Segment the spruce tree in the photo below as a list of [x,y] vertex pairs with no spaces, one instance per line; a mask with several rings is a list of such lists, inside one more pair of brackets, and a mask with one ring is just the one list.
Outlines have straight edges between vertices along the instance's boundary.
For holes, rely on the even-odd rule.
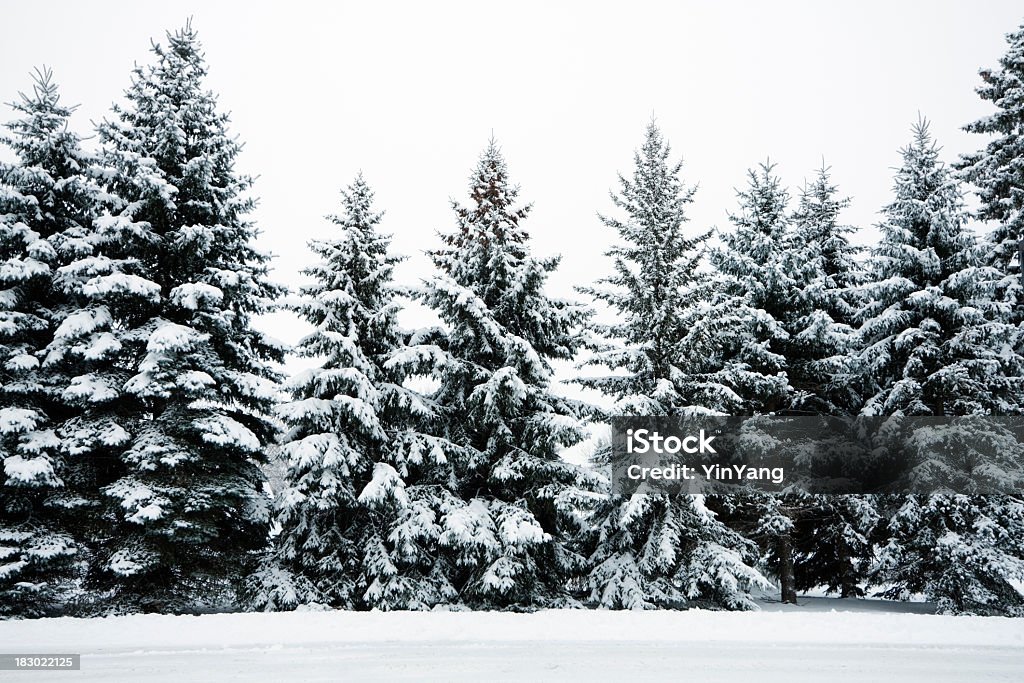
[[[722,245],[710,254],[715,270],[718,309],[731,311],[733,325],[719,328],[719,361],[734,396],[731,414],[745,416],[787,414],[800,396],[791,384],[789,358],[793,356],[794,340],[791,331],[798,315],[808,254],[806,245],[793,244],[787,205],[790,198],[770,162],[748,171],[748,187],[738,191],[739,211],[729,215],[734,229],[721,235]],[[783,602],[796,602],[793,537],[798,501],[761,492],[716,497],[711,503],[731,528],[762,545],[766,564],[779,579]]]
[[598,215],[604,225],[615,231],[622,241],[606,254],[613,259],[615,274],[599,280],[596,287],[583,287],[579,290],[610,306],[620,320],[593,328],[612,343],[600,345],[585,364],[617,371],[611,375],[581,378],[576,382],[617,399],[617,412],[640,415],[679,415],[697,407],[712,411],[727,409],[729,391],[714,373],[715,366],[702,366],[700,360],[714,354],[708,326],[710,290],[708,273],[702,267],[709,233],[691,231],[686,213],[697,188],[686,186],[680,176],[683,161],[669,162],[671,149],[653,120],[648,126],[643,147],[634,154],[635,169],[631,178],[619,176],[621,192],[611,194],[612,204],[625,215],[624,219]]
[[463,447],[465,452],[451,462],[452,476],[446,487],[434,489],[434,510],[440,513],[438,543],[450,568],[447,577],[460,598],[470,606],[522,608],[572,604],[567,584],[582,568],[583,560],[571,546],[580,529],[581,490],[590,485],[582,470],[561,460],[559,451],[584,439],[580,406],[552,392],[552,359],[571,359],[580,346],[587,311],[582,306],[544,294],[546,276],[558,266],[558,257],[540,259],[531,255],[524,223],[531,206],[517,204],[519,188],[511,183],[502,153],[492,139],[471,175],[468,206],[453,202],[457,223],[455,230],[442,235],[443,247],[430,253],[438,272],[425,283],[417,297],[439,315],[445,331],[422,335],[422,341],[435,341],[441,353],[434,363],[438,388],[431,396],[445,417],[437,435]]
[[88,252],[90,231],[100,212],[100,192],[92,177],[94,159],[81,148],[80,138],[67,127],[74,108],[60,104],[58,89],[49,70],[37,70],[32,92],[10,105],[21,117],[7,124],[2,142],[14,152],[16,161],[0,165],[0,387],[0,616],[38,616],[59,611],[61,593],[75,577],[73,562],[82,556],[74,520],[79,514],[75,464],[62,444],[58,428],[74,411],[62,395],[70,377],[42,363],[55,332],[72,314],[74,303],[61,288],[61,268],[81,252]]
[[938,613],[1024,616],[1024,596],[1019,587],[1024,577],[1024,506],[1016,496],[976,496],[957,494],[895,496],[889,500],[890,510],[873,569],[873,579],[886,587],[880,594],[891,599],[907,599],[916,594],[935,602]]
[[408,368],[417,368],[420,351],[429,356],[433,350],[410,347],[397,321],[399,310],[391,272],[401,258],[388,254],[390,238],[378,231],[382,215],[373,208],[373,191],[360,174],[342,193],[342,214],[328,218],[336,227],[336,236],[309,244],[321,261],[304,271],[312,280],[292,308],[315,327],[296,349],[302,357],[324,359],[316,368],[300,373],[288,383],[294,399],[278,409],[288,428],[282,453],[286,465],[285,488],[278,497],[279,532],[273,557],[253,586],[252,607],[285,610],[307,601],[343,608],[424,608],[455,597],[451,587],[430,577],[438,536],[418,524],[431,507],[423,505],[418,487],[446,463],[449,444],[416,430],[433,415],[427,400],[403,385]]
[[[614,369],[615,374],[579,379],[580,383],[616,398],[615,414],[642,416],[678,416],[699,413],[720,414],[729,410],[733,393],[717,364],[714,326],[733,319],[726,310],[714,310],[709,276],[702,268],[708,234],[690,231],[687,212],[696,188],[686,186],[680,176],[683,162],[670,162],[670,147],[653,121],[647,127],[644,145],[634,154],[635,166],[631,179],[620,175],[621,192],[611,194],[613,205],[624,214],[623,218],[601,216],[601,221],[623,240],[608,253],[614,260],[615,273],[583,291],[608,304],[622,321],[597,328],[606,338],[586,364]],[[755,547],[724,526],[704,504],[704,497],[641,494],[628,497],[612,495],[600,501],[593,513],[592,567],[588,580],[591,601],[604,607],[632,609],[706,604],[737,609],[751,608],[750,587],[766,582],[750,565]]]
[[252,246],[258,230],[247,217],[255,203],[248,193],[253,181],[234,169],[241,146],[228,132],[228,116],[217,111],[216,97],[202,86],[207,70],[194,29],[187,26],[153,47],[154,64],[136,67],[123,104],[99,128],[105,164],[111,167],[107,190],[124,201],[99,261],[79,264],[76,271],[119,269],[80,286],[82,295],[97,300],[87,327],[95,327],[108,315],[115,330],[97,368],[80,383],[80,396],[101,406],[80,428],[80,448],[116,460],[104,489],[111,529],[101,540],[101,559],[95,573],[98,583],[110,590],[117,609],[187,611],[206,603],[232,600],[228,585],[265,541],[269,513],[259,464],[278,429],[270,414],[276,396],[274,362],[282,360],[282,348],[252,327],[254,317],[271,310],[283,290],[267,280],[268,257]]
[[998,298],[1013,309],[1013,321],[1020,322],[1024,317],[1024,287],[1021,283],[1020,257],[1021,251],[1020,239],[1024,231],[1024,103],[1024,24],[1015,31],[1007,35],[1008,50],[1000,59],[998,69],[983,69],[979,72],[984,83],[975,90],[982,99],[992,103],[996,108],[995,112],[964,127],[969,132],[991,136],[984,149],[960,158],[958,165],[964,178],[975,186],[981,203],[977,216],[993,226],[985,241],[985,262],[1002,273]]
[[[858,249],[848,242],[853,228],[840,222],[841,213],[851,202],[839,195],[828,168],[823,166],[802,190],[798,205],[791,216],[792,230],[789,238],[798,290],[785,326],[791,337],[785,353],[790,381],[795,391],[790,410],[796,414],[850,417],[858,412],[862,401],[857,388],[856,356],[859,342],[855,329],[859,298],[857,288],[864,276],[856,258]],[[792,533],[795,590],[804,591],[823,586],[845,598],[860,595],[873,548],[870,536],[878,521],[875,498],[861,495],[807,494],[791,500],[796,511]]]
[[790,402],[790,410],[809,414],[850,415],[859,409],[860,397],[852,383],[856,373],[849,360],[856,348],[855,318],[857,307],[857,287],[861,274],[856,259],[858,249],[850,244],[848,237],[855,229],[839,222],[840,213],[849,206],[851,200],[838,196],[827,167],[822,167],[813,181],[802,189],[798,206],[791,217],[792,229],[787,238],[791,272],[795,280],[796,293],[784,322],[791,339],[786,346],[787,375],[795,393]]
[[942,161],[924,120],[914,126],[912,143],[903,150],[903,163],[896,175],[893,200],[885,209],[881,243],[871,252],[871,282],[866,288],[866,302],[859,314],[864,345],[862,353],[872,382],[863,412],[867,415],[922,415],[1017,414],[1021,356],[1002,352],[1004,344],[1016,342],[1016,331],[1006,316],[1007,310],[992,296],[1001,274],[983,263],[985,258],[965,224],[965,212],[958,182]]
[[726,372],[727,384],[733,391],[731,414],[754,415],[787,410],[793,402],[793,390],[788,376],[785,352],[791,340],[787,325],[798,295],[797,265],[803,255],[793,251],[789,236],[789,218],[786,211],[789,198],[770,162],[748,171],[748,187],[737,192],[741,210],[729,216],[734,229],[721,235],[722,246],[712,250],[710,257],[715,270],[718,308],[732,310],[732,319],[738,323],[719,327],[720,361]]
[[[941,159],[924,120],[914,127],[912,143],[903,150],[903,163],[896,175],[893,200],[885,209],[881,244],[872,252],[870,285],[862,312],[863,360],[872,390],[863,411],[866,416],[931,417],[1019,415],[1022,358],[1012,350],[1018,347],[1019,334],[998,294],[1004,274],[989,265],[967,227],[959,183]],[[1020,542],[1022,506],[1014,498],[937,494],[895,497],[874,570],[875,580],[887,584],[886,596],[897,597],[920,591],[949,612],[1018,613],[1024,605],[1024,597],[1012,584],[1024,577]],[[931,449],[930,458],[946,459],[935,469],[927,459],[914,473],[918,476],[965,467],[973,454],[959,447]],[[958,440],[956,428],[943,433],[958,443],[973,443],[977,435],[965,434],[967,441]],[[959,430],[971,430],[970,424],[961,421]]]

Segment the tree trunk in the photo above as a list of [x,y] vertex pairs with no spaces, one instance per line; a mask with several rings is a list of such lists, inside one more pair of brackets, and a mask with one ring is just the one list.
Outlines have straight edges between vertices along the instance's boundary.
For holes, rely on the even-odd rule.
[[841,567],[840,586],[840,598],[849,598],[858,597],[858,588],[847,546],[844,544],[840,544],[839,553],[839,562]]
[[781,600],[783,603],[796,604],[797,600],[795,585],[794,565],[792,555],[792,540],[788,533],[779,537],[779,557],[780,561],[779,574],[781,593]]

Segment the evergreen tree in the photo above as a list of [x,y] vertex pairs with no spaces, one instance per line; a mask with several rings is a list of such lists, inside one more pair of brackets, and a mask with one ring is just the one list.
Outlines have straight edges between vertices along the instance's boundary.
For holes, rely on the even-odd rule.
[[[1003,274],[989,265],[964,223],[964,209],[958,182],[939,159],[939,152],[923,120],[914,127],[913,142],[903,150],[903,163],[896,176],[893,201],[885,208],[881,244],[873,251],[867,301],[862,310],[863,361],[873,390],[862,413],[869,416],[950,416],[1019,414],[1022,358],[1011,350],[1018,347],[1018,333],[997,293]],[[1019,612],[1024,598],[1011,584],[1024,576],[1019,544],[1021,504],[1011,498],[935,494],[890,500],[897,507],[886,527],[874,573],[876,580],[889,584],[888,595],[897,597],[921,591],[947,612]],[[948,458],[971,457],[962,447],[932,449]],[[915,474],[928,477],[930,463],[926,460]],[[963,462],[946,462],[940,470],[965,466]],[[957,429],[949,429],[946,437],[957,441]],[[974,443],[976,435],[967,435],[967,443]]]
[[279,532],[275,557],[254,588],[253,606],[266,609],[292,608],[303,602],[317,601],[336,607],[423,608],[454,597],[451,587],[428,576],[438,539],[416,526],[424,512],[433,514],[422,504],[417,486],[447,461],[449,445],[416,430],[432,413],[426,399],[402,385],[408,368],[417,366],[418,353],[426,350],[408,346],[396,319],[399,309],[391,274],[399,258],[388,254],[389,238],[378,231],[382,215],[373,209],[373,192],[361,175],[342,194],[343,215],[328,217],[337,227],[337,237],[310,243],[320,262],[304,272],[313,279],[293,308],[315,327],[296,349],[304,357],[325,359],[317,368],[299,374],[289,382],[295,399],[279,408],[288,428],[282,453],[287,466],[286,487],[278,499]]
[[741,211],[729,215],[735,229],[721,235],[723,245],[711,252],[711,261],[716,270],[718,310],[731,310],[733,324],[719,326],[720,363],[726,372],[726,382],[734,394],[730,408],[731,415],[750,415],[772,413],[789,409],[793,401],[793,389],[787,376],[786,351],[791,341],[787,326],[798,296],[798,270],[803,254],[794,251],[789,236],[789,220],[786,209],[789,198],[771,164],[762,164],[758,170],[748,170],[748,188],[737,192]]
[[612,496],[598,505],[592,522],[596,528],[596,546],[591,558],[592,568],[587,582],[592,602],[602,607],[616,609],[681,608],[691,606],[742,610],[755,608],[750,589],[768,587],[768,582],[754,566],[756,547],[748,540],[722,523],[718,513],[709,508],[705,496],[637,494],[632,496]]
[[[716,270],[718,308],[731,311],[733,324],[719,329],[719,361],[734,396],[731,414],[749,416],[790,412],[800,395],[791,384],[788,361],[795,347],[791,331],[800,311],[802,289],[810,253],[807,246],[792,242],[790,217],[786,214],[789,196],[769,162],[748,171],[748,188],[738,191],[740,210],[729,215],[735,229],[722,235],[722,246],[711,253],[711,260]],[[761,492],[718,497],[710,502],[732,529],[762,545],[766,563],[779,578],[783,602],[796,602],[793,556],[793,533],[798,501]]]
[[855,259],[857,250],[847,239],[853,228],[839,223],[839,215],[850,203],[849,199],[838,197],[827,167],[822,167],[812,183],[803,187],[798,206],[791,217],[792,229],[788,238],[792,272],[795,278],[797,291],[785,321],[790,340],[786,347],[787,374],[795,392],[789,409],[810,414],[848,415],[858,411],[860,400],[853,382],[855,372],[849,361],[856,348],[855,317],[857,306],[855,287],[859,284],[860,269]]
[[125,101],[99,129],[105,161],[110,168],[108,191],[123,200],[100,256],[71,268],[76,275],[106,273],[80,284],[79,293],[94,302],[77,332],[93,333],[107,325],[107,347],[96,350],[99,362],[77,385],[76,394],[97,407],[76,427],[75,448],[115,460],[103,483],[110,529],[100,541],[101,555],[95,574],[99,584],[110,589],[120,609],[191,610],[202,604],[231,598],[223,591],[265,540],[269,513],[259,464],[278,427],[269,415],[276,397],[274,362],[282,359],[282,348],[253,328],[253,317],[268,311],[283,290],[267,281],[268,257],[252,246],[258,230],[246,216],[255,203],[247,194],[253,181],[234,170],[241,145],[227,132],[228,116],[218,113],[215,96],[202,86],[206,68],[195,32],[190,26],[167,36],[167,46],[154,45],[155,64],[136,67]]
[[885,208],[881,243],[872,251],[871,270],[872,281],[866,288],[866,303],[859,313],[864,346],[862,353],[871,381],[864,411],[865,415],[922,415],[1017,414],[1021,356],[1002,352],[1003,345],[1016,342],[1016,332],[993,293],[1000,276],[996,269],[983,265],[983,257],[965,223],[965,212],[958,182],[940,160],[925,121],[915,124],[913,143],[903,150],[903,163],[896,176],[893,201]]
[[[682,162],[670,162],[670,147],[653,121],[648,124],[644,146],[635,154],[635,168],[631,178],[620,177],[621,192],[612,194],[612,203],[626,215],[623,219],[601,216],[602,223],[616,231],[623,242],[608,253],[614,260],[615,274],[600,281],[600,288],[581,288],[619,313],[621,322],[597,328],[611,341],[600,346],[586,364],[608,367],[617,374],[580,379],[580,383],[615,397],[617,414],[650,416],[729,411],[732,393],[717,364],[714,325],[732,319],[727,310],[712,310],[709,275],[700,267],[708,234],[689,234],[686,212],[695,192],[680,179]],[[725,527],[705,505],[702,496],[612,495],[599,502],[593,514],[593,547],[588,585],[592,601],[604,607],[629,609],[708,604],[738,609],[752,607],[748,589],[765,581],[748,563],[754,554],[753,545]]]
[[996,106],[996,112],[965,126],[966,131],[992,136],[983,150],[964,156],[958,163],[964,178],[975,185],[980,201],[979,218],[994,225],[985,242],[985,262],[1004,275],[999,284],[998,299],[1013,308],[1013,321],[1020,322],[1024,316],[1024,288],[1021,283],[1020,256],[1020,241],[1024,228],[1024,101],[1024,24],[1015,31],[1006,36],[1009,47],[1005,55],[999,59],[1000,69],[981,69],[980,74],[984,83],[977,90],[978,96]]
[[519,189],[510,182],[503,155],[492,139],[471,175],[469,206],[453,202],[458,227],[443,236],[444,246],[430,254],[438,271],[417,296],[440,316],[446,331],[423,334],[422,341],[435,341],[441,353],[435,361],[435,377],[440,385],[432,395],[445,418],[438,435],[465,448],[465,452],[451,463],[452,475],[447,487],[435,489],[433,508],[440,513],[438,543],[449,566],[449,582],[466,604],[476,607],[526,607],[570,604],[567,583],[582,569],[583,559],[570,547],[580,528],[581,489],[590,486],[583,471],[561,460],[558,451],[582,440],[586,434],[579,420],[582,407],[551,392],[551,359],[571,359],[579,347],[587,310],[576,304],[547,296],[543,289],[548,274],[558,266],[559,258],[538,259],[529,254],[528,235],[523,225],[531,206],[517,204]]
[[[790,407],[797,414],[839,416],[856,415],[862,402],[857,387],[856,355],[859,348],[854,319],[859,305],[856,288],[864,276],[856,259],[857,249],[847,240],[854,228],[840,223],[840,213],[850,205],[850,199],[839,197],[827,167],[821,167],[813,181],[803,187],[797,209],[793,212],[790,240],[798,293],[787,321],[790,342],[786,348],[788,375],[796,393]],[[859,596],[873,550],[871,535],[878,521],[875,499],[867,495],[805,495],[789,499],[796,512],[792,530],[795,589],[805,591],[822,585],[843,597]]]
[[888,516],[884,536],[873,570],[875,580],[887,586],[881,594],[889,599],[906,599],[918,593],[936,602],[938,613],[1022,616],[1024,612],[1024,596],[1019,587],[1024,577],[1024,506],[1017,497],[1003,496],[984,497],[954,494],[894,496],[889,502],[894,509]]
[[617,372],[607,376],[581,378],[576,382],[616,398],[619,413],[642,415],[680,415],[693,409],[728,410],[731,391],[714,372],[719,368],[701,361],[714,355],[713,337],[708,322],[717,315],[709,314],[710,276],[702,267],[709,233],[688,234],[687,206],[692,203],[695,188],[685,186],[680,176],[683,161],[669,162],[671,149],[653,120],[647,127],[644,145],[634,154],[635,168],[632,178],[619,177],[622,192],[610,194],[614,206],[625,214],[625,219],[599,216],[603,224],[615,231],[624,243],[615,246],[606,254],[614,260],[614,274],[599,281],[597,287],[583,287],[579,290],[609,305],[618,314],[620,321],[609,325],[594,325],[596,331],[614,343],[600,345],[585,365],[606,367]]
[[70,378],[42,364],[46,349],[58,327],[68,318],[73,303],[60,288],[60,268],[82,251],[87,251],[89,233],[100,208],[100,192],[91,175],[93,160],[81,147],[79,137],[67,128],[73,108],[62,105],[50,70],[37,70],[32,92],[10,106],[22,117],[6,125],[8,133],[2,140],[16,155],[16,162],[0,165],[0,383],[0,615],[36,616],[53,612],[59,608],[60,591],[73,577],[73,561],[80,556],[73,519],[76,515],[75,474],[55,428],[73,412],[61,393]]

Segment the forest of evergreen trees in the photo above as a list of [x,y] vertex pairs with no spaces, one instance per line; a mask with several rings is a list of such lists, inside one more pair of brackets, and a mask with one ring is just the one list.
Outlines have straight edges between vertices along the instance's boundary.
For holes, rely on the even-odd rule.
[[[612,495],[601,447],[587,467],[560,457],[612,415],[646,416],[799,414],[878,417],[1024,415],[1024,298],[1018,240],[1024,229],[1024,27],[1008,35],[1009,50],[976,91],[993,113],[965,127],[980,140],[978,153],[945,162],[924,118],[912,126],[873,247],[856,248],[842,216],[849,203],[824,166],[792,197],[770,163],[751,168],[723,231],[691,225],[687,212],[699,194],[653,120],[602,214],[613,270],[572,301],[548,296],[544,285],[560,261],[530,252],[530,213],[495,141],[488,142],[431,256],[433,274],[421,284],[395,282],[390,239],[369,183],[360,174],[342,192],[331,239],[311,242],[306,287],[292,293],[269,279],[270,258],[259,250],[251,179],[235,170],[241,148],[204,79],[207,69],[195,31],[189,25],[154,46],[149,62],[135,68],[125,97],[96,128],[95,142],[77,136],[50,70],[36,71],[1,139],[14,158],[0,172],[0,617],[294,609],[304,604],[344,609],[530,609],[555,607],[751,609],[755,592],[781,589],[783,601],[820,586],[844,596],[926,597],[945,613],[1024,615],[1024,498],[1017,495]],[[297,313],[313,330],[292,350],[257,331],[259,316],[284,308]],[[614,400],[610,411],[564,397],[552,368],[560,360],[578,363],[577,382]],[[409,331],[398,322],[410,299],[436,313],[440,325]],[[280,365],[289,352],[305,358],[307,369],[286,379]],[[265,472],[279,462],[285,482],[272,491]],[[1003,474],[1024,483],[1024,455]],[[615,318],[600,324],[588,299],[601,303]],[[964,196],[974,192],[980,208],[968,212]]]

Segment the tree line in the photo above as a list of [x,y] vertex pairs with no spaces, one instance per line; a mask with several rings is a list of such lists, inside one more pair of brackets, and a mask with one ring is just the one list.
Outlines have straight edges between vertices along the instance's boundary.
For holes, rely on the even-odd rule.
[[[686,215],[697,193],[653,120],[601,219],[614,241],[609,275],[578,293],[608,305],[615,322],[598,323],[589,304],[545,294],[545,282],[560,260],[532,255],[527,227],[531,205],[521,201],[498,144],[491,139],[473,168],[466,200],[452,202],[453,222],[430,255],[435,272],[417,287],[397,283],[382,214],[362,174],[343,190],[331,238],[312,242],[307,284],[294,296],[268,278],[269,257],[258,249],[250,179],[235,170],[240,146],[203,80],[207,70],[196,34],[188,25],[154,46],[152,62],[136,67],[123,101],[97,127],[97,149],[86,149],[49,71],[40,69],[2,140],[17,157],[0,170],[0,616],[293,609],[308,603],[343,609],[421,609],[456,605],[473,609],[754,607],[752,593],[778,579],[784,600],[821,586],[843,595],[925,596],[949,613],[1020,614],[1024,609],[1024,501],[1012,495],[612,496],[599,448],[590,467],[568,464],[559,453],[588,438],[588,424],[618,415],[1016,416],[1024,413],[1024,293],[1017,257],[1024,212],[1024,28],[1008,35],[1009,50],[977,91],[996,111],[966,128],[988,136],[982,149],[947,166],[923,119],[914,126],[872,249],[855,248],[841,214],[849,205],[824,166],[793,198],[769,162],[751,169],[725,230],[697,230]],[[313,330],[291,351],[258,332],[254,320],[283,306],[309,322]],[[577,382],[615,400],[608,412],[559,393],[552,363],[578,362]],[[408,331],[397,320],[409,298],[433,310],[441,325]],[[974,235],[964,201],[967,187],[977,192],[986,235]],[[309,369],[287,379],[277,369],[289,351],[307,358]],[[286,470],[281,490],[269,491],[264,466],[273,458]],[[1024,480],[1021,457],[1004,474]]]

